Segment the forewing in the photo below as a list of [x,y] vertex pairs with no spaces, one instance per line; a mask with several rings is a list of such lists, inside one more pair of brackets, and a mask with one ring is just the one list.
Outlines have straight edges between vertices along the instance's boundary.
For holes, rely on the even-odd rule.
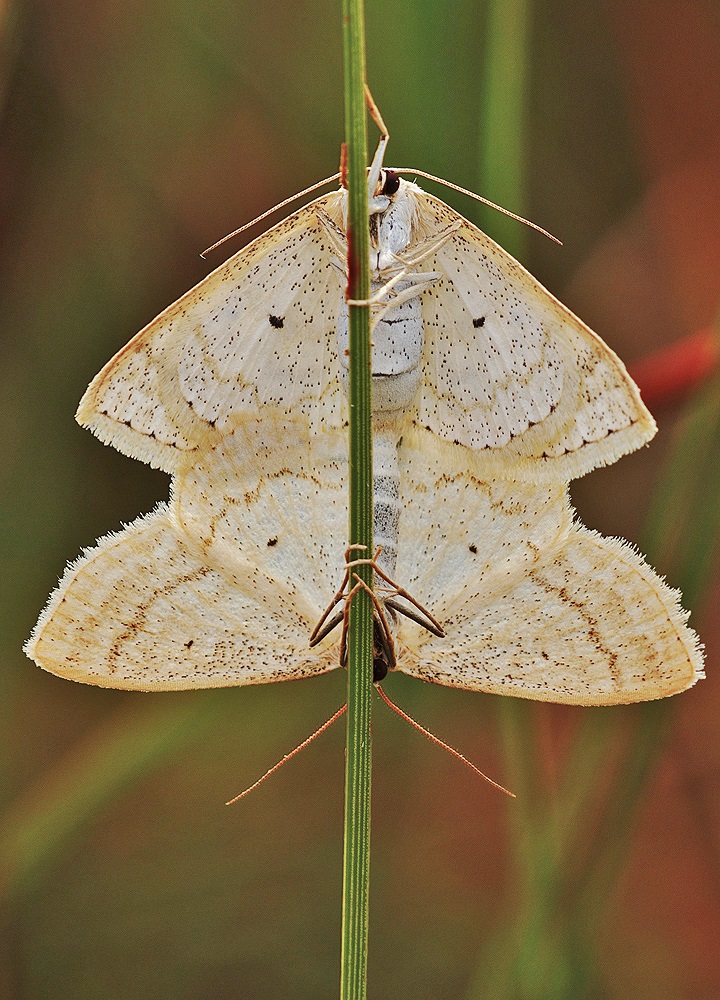
[[121,532],[104,537],[67,570],[39,620],[26,647],[27,654],[43,668],[62,677],[106,687],[151,691],[228,686],[305,677],[336,667],[337,653],[330,642],[310,651],[307,640],[314,621],[307,620],[288,589],[279,589],[258,566],[236,564],[232,573],[210,566],[180,533],[167,506],[161,505],[154,513],[139,519]]
[[[482,474],[534,481],[567,481],[615,460],[645,443],[654,435],[656,427],[625,367],[612,350],[506,252],[466,220],[430,260],[433,268],[443,276],[422,294],[426,336],[424,377],[419,404],[419,423],[445,438],[478,452]],[[427,239],[461,217],[442,202],[418,190],[417,238]]]
[[605,538],[576,523],[564,540],[503,593],[488,594],[480,587],[462,597],[442,622],[446,638],[429,638],[413,625],[403,629],[406,642],[398,662],[401,670],[424,679],[456,687],[554,702],[585,705],[613,705],[665,697],[683,691],[703,676],[703,658],[696,634],[686,626],[687,615],[680,606],[678,592],[670,589],[627,542]]
[[335,323],[343,282],[331,263],[332,251],[315,211],[332,207],[340,196],[337,191],[315,201],[280,223],[228,260],[146,326],[97,375],[81,400],[76,419],[123,453],[173,473],[185,455],[214,444],[243,416],[257,417],[262,407],[271,406],[284,415],[306,415],[314,428],[339,424],[342,401],[339,383]]

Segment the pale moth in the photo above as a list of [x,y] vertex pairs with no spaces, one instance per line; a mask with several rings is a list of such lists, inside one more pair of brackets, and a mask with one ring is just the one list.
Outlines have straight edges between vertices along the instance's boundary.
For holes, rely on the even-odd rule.
[[[442,629],[427,614],[400,622],[395,612],[413,615],[412,608],[392,594],[382,598],[390,625],[384,646],[376,649],[376,675],[393,666],[443,683],[568,702],[606,704],[675,694],[701,676],[701,656],[675,596],[626,544],[605,540],[571,523],[563,479],[628,451],[652,435],[655,426],[617,357],[501,250],[435,199],[451,220],[419,238],[417,199],[429,197],[382,168],[382,142],[369,176],[373,274],[382,308],[373,333],[375,536],[384,545],[379,564],[430,606]],[[311,674],[338,664],[337,640],[326,638],[312,651],[307,642],[342,558],[346,517],[341,379],[346,365],[347,313],[342,298],[343,192],[315,202],[227,263],[241,262],[241,288],[224,287],[237,276],[224,265],[141,333],[93,380],[77,417],[119,448],[175,473],[172,504],[101,543],[67,572],[27,645],[28,654],[55,673],[110,686],[156,689],[245,683]],[[444,288],[459,297],[467,279],[437,261],[464,229],[485,248],[485,312],[464,329],[441,316]],[[449,377],[469,356],[481,371],[465,372],[454,399]],[[515,617],[519,610],[528,617],[524,651],[507,636],[525,628]],[[325,299],[330,277],[339,314],[330,321]],[[324,280],[316,305],[319,323],[304,296]],[[462,484],[463,516],[457,524],[455,484]],[[178,614],[197,638],[179,640]],[[438,472],[432,484],[421,474],[423,460]],[[581,587],[583,573],[598,575],[594,590]],[[253,545],[261,515],[267,542]],[[637,618],[616,606],[636,599]],[[312,255],[326,242],[329,247],[324,264]],[[302,279],[293,263],[309,252]],[[272,268],[281,268],[282,281],[269,282]],[[191,485],[200,474],[205,485],[193,495]],[[570,648],[586,642],[573,665]],[[465,357],[453,355],[455,332]],[[647,640],[644,631],[657,625],[661,632]],[[418,267],[432,255],[433,272]],[[251,418],[263,413],[262,430]],[[594,655],[598,671],[586,672]]]
[[[438,199],[383,167],[384,138],[370,168],[372,271],[375,287],[395,283],[380,299],[387,308],[374,329],[375,395],[398,390],[413,399],[407,422],[467,448],[480,476],[539,482],[566,482],[637,448],[654,436],[656,427],[621,361],[603,342],[492,240]],[[152,321],[111,360],[92,382],[79,405],[77,420],[123,453],[173,473],[187,455],[218,443],[239,421],[269,412],[291,418],[305,416],[313,433],[343,426],[345,402],[338,363],[346,347],[345,260],[346,192],[341,189],[311,202],[242,249]]]
[[[342,429],[312,435],[305,421],[291,422],[270,413],[262,421],[246,420],[216,443],[183,458],[175,471],[171,501],[116,534],[108,535],[67,569],[27,645],[27,653],[46,669],[65,677],[109,687],[156,691],[246,684],[312,676],[339,666],[337,631],[311,649],[307,640],[323,609],[347,543],[346,442]],[[627,542],[605,538],[573,521],[565,485],[480,480],[461,450],[420,428],[408,432],[398,449],[403,504],[398,536],[397,573],[416,599],[429,607],[445,629],[442,638],[402,615],[393,626],[396,667],[416,677],[461,688],[574,704],[607,705],[662,697],[684,690],[702,676],[702,656],[677,597]]]

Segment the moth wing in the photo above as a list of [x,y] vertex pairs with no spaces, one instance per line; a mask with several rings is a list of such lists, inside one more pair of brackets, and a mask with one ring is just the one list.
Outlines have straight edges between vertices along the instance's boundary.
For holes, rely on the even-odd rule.
[[246,246],[160,314],[138,334],[100,371],[85,393],[77,411],[77,421],[123,453],[173,473],[185,455],[215,442],[239,419],[269,406],[286,415],[305,414],[316,429],[325,424],[339,424],[342,401],[338,373],[335,321],[343,283],[331,263],[332,252],[315,211],[331,209],[341,195],[338,191],[312,202]]
[[288,592],[309,623],[308,636],[340,583],[347,544],[347,442],[343,429],[312,434],[306,421],[285,421],[269,414],[260,421],[244,421],[212,448],[185,462],[175,477],[172,506],[179,526],[209,564],[230,575],[240,574],[247,565],[260,567],[277,592]]
[[404,436],[400,450],[400,489],[403,502],[399,528],[397,580],[442,623],[463,602],[481,592],[490,601],[520,579],[568,534],[573,514],[568,504],[565,483],[532,484],[499,479],[481,479],[469,461],[466,449],[447,444],[429,432],[415,428]]
[[447,632],[444,638],[431,637],[412,624],[403,624],[399,669],[423,679],[465,689],[578,705],[613,705],[666,697],[684,691],[704,676],[702,651],[696,634],[686,625],[687,615],[679,604],[680,594],[668,587],[627,541],[604,537],[575,523],[564,540],[500,593],[489,596],[480,586],[459,595],[454,607],[440,620]]
[[483,473],[533,481],[568,481],[634,450],[652,438],[657,427],[621,361],[609,347],[503,249],[438,199],[418,190],[417,238],[428,238],[459,219],[461,226],[431,259],[432,267],[443,275],[422,294],[426,335],[424,378],[419,405],[419,423],[443,437],[480,453]]
[[178,529],[170,509],[162,504],[152,514],[140,518],[119,533],[107,535],[69,567],[49,601],[24,650],[42,668],[63,677],[105,687],[150,691],[229,686],[305,677],[336,667],[337,653],[328,642],[312,651],[307,647],[308,634],[314,622],[306,619],[290,592],[280,589],[259,567],[248,564],[229,574],[209,565]]

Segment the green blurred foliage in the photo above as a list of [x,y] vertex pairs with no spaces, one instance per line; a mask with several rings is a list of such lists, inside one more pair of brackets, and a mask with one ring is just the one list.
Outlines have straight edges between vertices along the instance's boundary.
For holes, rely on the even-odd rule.
[[[310,682],[214,693],[143,696],[86,688],[43,675],[19,650],[67,558],[168,495],[166,477],[103,447],[71,419],[87,381],[138,328],[210,269],[197,251],[275,202],[336,169],[342,124],[340,4],[145,0],[124,4],[4,0],[0,5],[0,417],[3,429],[0,628],[2,741],[0,847],[4,894],[0,948],[0,995],[20,998],[333,996],[338,983],[343,770],[342,725],[326,735],[237,808],[221,806],[331,713],[344,698],[341,672]],[[720,809],[716,622],[697,613],[716,596],[718,390],[710,385],[698,399],[657,413],[661,431],[651,447],[573,485],[573,496],[587,524],[637,539],[651,507],[645,541],[671,582],[685,586],[708,650],[708,681],[666,705],[593,711],[537,705],[497,706],[492,699],[391,678],[391,696],[500,780],[516,776],[528,793],[516,810],[379,708],[375,720],[370,995],[401,998],[718,996]],[[441,196],[513,246],[532,270],[629,361],[714,321],[720,299],[720,26],[713,6],[552,0],[543,4],[399,1],[367,4],[369,81],[392,135],[391,161],[430,170],[523,212],[564,239],[562,249],[446,191]],[[488,45],[520,15],[524,28],[504,33],[512,55],[495,61]],[[511,56],[523,72],[518,94],[501,78]]]

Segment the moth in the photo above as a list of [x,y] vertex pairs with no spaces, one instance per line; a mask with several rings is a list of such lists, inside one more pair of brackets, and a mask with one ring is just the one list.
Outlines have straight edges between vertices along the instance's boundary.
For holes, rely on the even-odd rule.
[[[347,545],[346,442],[342,428],[313,435],[306,419],[290,421],[269,412],[262,420],[245,420],[210,447],[184,455],[176,464],[170,501],[120,532],[106,536],[67,569],[26,646],[27,654],[45,669],[64,677],[104,686],[153,691],[237,685],[307,677],[339,666],[339,634],[331,631],[312,649],[307,640],[324,607]],[[670,589],[627,542],[603,537],[574,521],[565,483],[538,484],[479,478],[467,452],[420,428],[410,429],[397,448],[403,511],[397,538],[397,570],[405,586],[442,622],[444,636],[435,635],[413,618],[399,613],[393,630],[394,666],[412,676],[456,687],[580,705],[609,705],[662,697],[683,691],[703,675],[702,654],[675,591]],[[379,602],[402,600],[378,589]]]
[[[373,358],[373,390],[383,412],[392,411],[409,428],[424,429],[463,448],[480,476],[535,482],[566,482],[637,448],[653,437],[656,427],[624,367],[613,351],[497,244],[447,205],[384,166],[385,136],[369,169],[371,268],[376,300]],[[347,319],[345,263],[347,194],[343,188],[312,201],[242,249],[157,317],[108,363],[90,385],[76,413],[81,424],[122,452],[173,474],[189,456],[215,446],[242,421],[270,411],[290,420],[302,416],[314,434],[342,427],[347,416],[342,384],[346,365]]]

